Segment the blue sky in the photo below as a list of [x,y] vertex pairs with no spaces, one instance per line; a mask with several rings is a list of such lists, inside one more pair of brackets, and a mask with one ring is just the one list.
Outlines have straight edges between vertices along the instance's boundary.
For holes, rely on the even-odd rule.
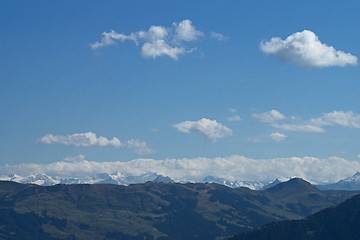
[[257,159],[270,159],[308,156],[323,159],[335,156],[350,162],[360,162],[360,100],[359,95],[360,85],[358,59],[360,55],[359,3],[354,1],[266,1],[29,1],[0,1],[0,25],[2,32],[0,36],[0,154],[0,166],[35,163],[47,164],[82,155],[89,161],[101,162],[128,161],[139,158],[155,159],[212,158],[236,155]]

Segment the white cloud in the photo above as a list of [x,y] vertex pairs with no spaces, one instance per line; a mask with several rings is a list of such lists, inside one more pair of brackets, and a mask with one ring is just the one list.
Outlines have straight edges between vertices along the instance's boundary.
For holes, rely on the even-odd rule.
[[337,51],[334,47],[323,44],[313,32],[305,29],[304,31],[295,33],[289,36],[284,41],[280,38],[276,37],[267,42],[265,41],[260,44],[260,49],[265,53],[273,55],[281,61],[293,63],[309,67],[319,67],[340,66],[344,66],[350,64],[357,64],[357,57],[342,51]]
[[187,42],[196,40],[204,36],[204,33],[195,29],[195,28],[190,20],[184,20],[178,24],[176,23],[173,24],[176,33],[174,37],[174,40],[181,41],[187,41]]
[[218,138],[222,138],[224,137],[231,136],[233,132],[232,131],[232,130],[225,126],[219,123],[215,120],[211,120],[206,118],[203,118],[197,121],[185,121],[174,125],[174,128],[181,132],[186,133],[194,132],[198,132],[202,134],[206,137],[214,141]]
[[360,160],[360,154],[359,154],[357,156]]
[[69,145],[82,146],[86,147],[91,146],[99,146],[103,147],[108,146],[118,147],[122,146],[122,144],[119,139],[115,138],[115,137],[111,140],[108,139],[104,137],[97,137],[95,133],[89,132],[85,133],[82,133],[69,135],[63,136],[65,135],[58,135],[48,134],[45,136],[39,139],[39,142],[47,144],[60,143],[60,144]]
[[210,33],[210,37],[217,40],[218,41],[223,41],[227,39],[223,34],[212,31]]
[[295,131],[310,132],[314,132],[318,133],[326,131],[324,129],[318,126],[309,124],[277,124],[275,123],[271,125],[273,126],[273,127],[289,131]]
[[241,121],[241,117],[237,115],[229,117],[226,119],[231,122],[240,121]]
[[276,110],[272,110],[267,112],[261,113],[254,113],[252,116],[262,122],[270,123],[285,119],[286,118],[283,114]]
[[48,134],[37,140],[41,143],[50,144],[58,143],[59,144],[79,146],[86,147],[96,146],[101,147],[109,147],[126,148],[133,149],[135,153],[142,154],[149,154],[153,152],[147,145],[146,143],[141,141],[132,139],[125,142],[121,142],[118,138],[114,137],[111,140],[101,136],[97,138],[96,133],[88,132],[86,133],[78,133],[70,135],[58,135]]
[[360,115],[355,113],[351,111],[346,112],[342,111],[334,111],[332,112],[323,114],[321,118],[311,119],[311,123],[312,123],[319,126],[325,126],[330,125],[328,126],[337,125],[346,127],[359,128],[360,128]]
[[278,132],[273,132],[275,133],[271,133],[270,136],[275,142],[279,142],[284,141],[287,137],[286,135]]
[[141,53],[144,58],[156,58],[162,56],[167,56],[175,60],[177,60],[179,56],[188,53],[190,53],[195,50],[194,48],[188,49],[182,46],[184,42],[194,41],[205,35],[202,32],[197,30],[192,24],[191,20],[184,20],[179,23],[173,23],[172,28],[167,28],[163,26],[152,26],[146,31],[140,31],[132,33],[128,35],[116,33],[116,31],[104,32],[101,41],[89,45],[93,50],[98,48],[116,44],[116,41],[123,42],[127,40],[133,41],[138,45],[140,41],[142,44],[141,49]]
[[145,43],[142,47],[141,52],[142,56],[146,58],[154,58],[154,59],[160,56],[168,56],[173,59],[177,60],[179,55],[182,55],[186,53],[186,49],[177,47],[172,47],[166,43],[166,41],[162,39],[157,39],[157,40],[150,42]]
[[[346,112],[342,111],[335,111],[328,113],[323,113],[321,118],[314,118],[304,122],[300,124],[284,124],[272,123],[272,127],[289,131],[315,132],[320,133],[325,131],[324,126],[339,126],[355,128],[360,128],[360,115],[355,113],[351,111]],[[296,120],[298,119],[293,119]]]
[[360,170],[360,161],[351,161],[337,157],[332,157],[323,159],[311,157],[296,157],[264,159],[254,159],[237,155],[227,157],[205,158],[201,157],[197,158],[166,159],[162,160],[148,159],[137,159],[126,162],[117,161],[113,162],[100,162],[83,160],[71,162],[64,161],[47,164],[25,164],[0,166],[0,176],[4,176],[10,174],[16,174],[22,176],[27,176],[31,174],[45,174],[62,177],[76,177],[87,176],[99,173],[110,173],[119,172],[125,175],[138,175],[150,172],[156,173],[171,177],[173,179],[186,179],[196,181],[203,179],[206,176],[220,177],[231,180],[267,181],[279,178],[283,178],[297,176],[316,183],[327,182],[335,182],[347,177],[352,176],[355,172]]
[[132,33],[129,35],[119,34],[117,33],[113,30],[109,31],[111,32],[106,32],[102,33],[102,37],[100,42],[97,42],[93,44],[89,44],[92,49],[97,49],[97,48],[115,44],[117,43],[113,40],[119,40],[117,41],[123,42],[126,40],[131,40],[137,43],[137,38],[136,34]]

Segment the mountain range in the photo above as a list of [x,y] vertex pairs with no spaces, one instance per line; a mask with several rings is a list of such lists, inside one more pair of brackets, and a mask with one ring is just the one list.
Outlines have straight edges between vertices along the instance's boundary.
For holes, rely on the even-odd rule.
[[[23,177],[15,174],[3,177],[0,177],[0,180],[7,181],[12,181],[20,183],[26,183],[35,184],[43,186],[50,186],[58,184],[102,184],[104,183],[122,185],[126,186],[131,184],[144,183],[150,181],[156,182],[171,183],[177,182],[180,183],[194,182],[205,183],[215,183],[227,186],[233,188],[242,187],[246,187],[253,190],[264,190],[282,182],[289,180],[290,178],[277,179],[270,181],[247,181],[237,180],[233,181],[222,178],[218,178],[213,176],[207,176],[201,180],[195,179],[180,179],[174,180],[167,176],[164,176],[160,174],[150,172],[136,176],[131,175],[127,176],[119,172],[116,172],[111,174],[107,173],[101,173],[93,176],[77,177],[63,177],[51,176],[44,174],[36,174]],[[321,190],[360,190],[360,172],[357,172],[351,177],[343,179],[336,183],[323,184],[314,185]]]
[[0,178],[0,180],[7,181],[11,181],[21,183],[35,184],[43,186],[50,186],[58,184],[111,184],[124,185],[126,186],[131,184],[144,183],[150,181],[155,182],[172,183],[176,182],[181,183],[193,182],[208,183],[216,183],[230,187],[246,187],[253,190],[259,190],[268,184],[273,182],[243,181],[238,180],[234,181],[227,180],[223,178],[217,178],[212,176],[208,176],[199,181],[192,179],[179,179],[175,181],[167,176],[164,176],[160,174],[152,173],[148,173],[142,174],[138,176],[126,176],[118,172],[110,174],[106,173],[97,174],[93,176],[77,177],[61,177],[51,176],[44,174],[37,174],[31,175],[24,177],[14,174]]
[[302,219],[325,208],[336,205],[358,193],[354,191],[322,191],[301,179],[295,178],[262,191],[255,191],[244,187],[232,188],[213,183],[188,183],[184,184],[176,183],[149,182],[127,186],[114,184],[59,184],[51,186],[41,186],[33,184],[22,184],[6,181],[0,181],[0,239],[9,240],[45,239],[49,240],[70,239],[74,240],[149,239],[163,240],[168,239],[227,239],[235,234],[251,231],[271,222],[292,219]]

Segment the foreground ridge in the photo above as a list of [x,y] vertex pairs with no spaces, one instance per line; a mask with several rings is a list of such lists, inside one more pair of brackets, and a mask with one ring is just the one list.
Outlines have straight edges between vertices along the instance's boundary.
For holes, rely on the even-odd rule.
[[303,220],[297,220],[278,222],[267,225],[256,231],[242,234],[231,238],[233,240],[276,240],[280,239],[285,240],[356,240],[360,239],[360,195],[357,195],[335,207],[331,207],[312,215]]
[[126,186],[110,184],[83,184],[44,186],[29,184],[22,184],[6,181],[0,181],[0,239],[8,240],[21,239],[68,239],[89,240],[102,239],[106,240],[115,239],[225,239],[235,234],[252,230],[271,222],[290,219],[300,219],[327,207],[335,205],[356,194],[356,192],[334,191],[321,191],[301,179],[293,179],[263,191],[254,191],[247,188],[230,188],[222,185],[211,183],[162,183],[150,182]]

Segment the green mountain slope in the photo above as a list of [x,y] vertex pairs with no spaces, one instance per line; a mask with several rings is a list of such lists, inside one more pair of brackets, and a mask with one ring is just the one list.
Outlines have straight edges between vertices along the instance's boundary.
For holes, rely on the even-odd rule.
[[303,220],[296,220],[273,223],[265,226],[259,230],[242,234],[231,239],[236,240],[279,240],[277,239],[286,240],[356,240],[360,239],[360,194],[350,199],[335,207],[328,208],[308,217]]
[[102,239],[106,240],[121,239],[224,239],[235,234],[255,229],[265,224],[276,221],[290,219],[299,219],[327,207],[335,205],[354,195],[356,193],[340,191],[324,192],[320,191],[301,179],[293,179],[288,182],[280,184],[264,191],[253,191],[246,188],[238,188],[234,189],[216,184],[199,184],[148,183],[125,186],[107,184],[91,185],[58,185],[46,187],[8,182],[0,182],[0,239],[74,239],[83,240]]

